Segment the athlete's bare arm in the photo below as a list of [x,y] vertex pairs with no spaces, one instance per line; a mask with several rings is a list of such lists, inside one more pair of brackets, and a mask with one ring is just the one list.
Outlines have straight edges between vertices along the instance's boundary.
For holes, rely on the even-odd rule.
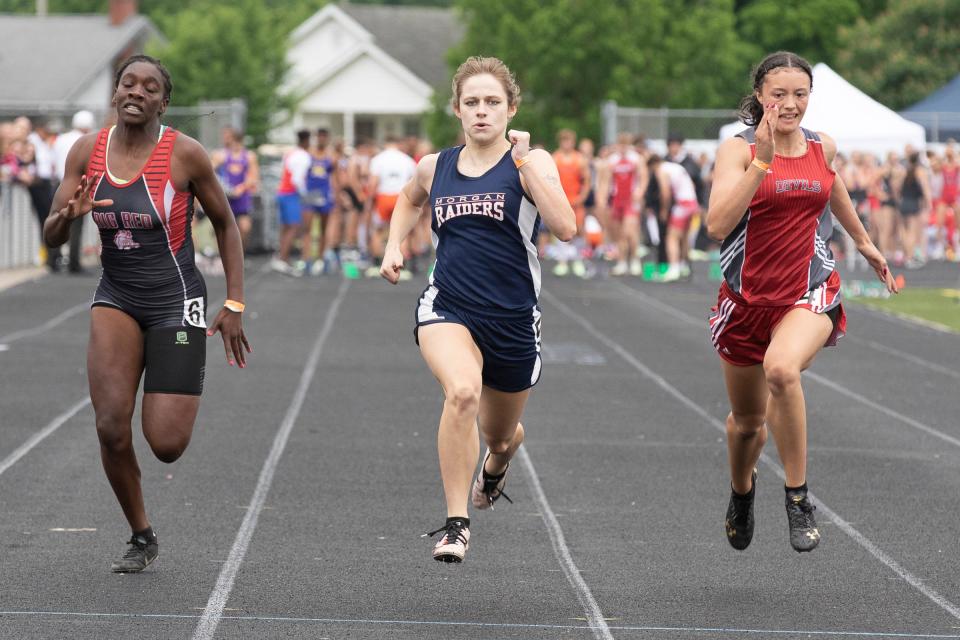
[[[191,190],[199,201],[214,227],[227,284],[227,298],[242,303],[244,299],[243,282],[243,252],[239,230],[226,197],[204,148],[195,140],[181,133],[175,142],[171,164],[171,180],[176,189],[182,191]],[[231,365],[235,362],[242,368],[246,363],[246,353],[252,351],[242,328],[241,314],[222,307],[206,332],[212,336],[219,330],[223,339],[226,358]]]
[[[874,245],[860,220],[844,183],[840,175],[836,174],[831,192],[830,207],[833,214],[854,241],[857,249],[875,270],[880,281],[884,283],[889,291],[896,293],[898,288],[892,273],[889,269],[887,263],[882,254]],[[837,149],[836,142],[829,136],[822,132],[818,132],[822,142],[824,155],[828,166],[832,168]]]
[[635,182],[636,186],[634,191],[633,198],[637,205],[637,210],[642,211],[644,206],[645,195],[648,187],[650,178],[648,169],[645,158],[642,156],[637,165],[637,169],[635,177]]
[[597,181],[595,201],[596,201],[596,206],[599,211],[606,211],[609,201],[611,189],[612,175],[612,169],[609,161],[605,159],[598,159],[596,164],[597,172]]
[[529,132],[510,130],[507,136],[514,145],[512,154],[515,161],[527,156],[530,160],[520,168],[520,178],[524,190],[530,193],[547,227],[556,237],[565,242],[570,241],[576,234],[576,217],[561,184],[557,167],[551,155],[543,149],[529,149]]
[[714,180],[705,221],[708,234],[715,241],[723,241],[742,219],[754,195],[767,174],[751,163],[749,144],[743,138],[733,138],[723,142],[718,148],[714,171]]
[[428,154],[418,162],[415,174],[400,192],[391,217],[388,237],[380,272],[381,276],[393,284],[397,284],[404,260],[400,245],[416,226],[421,214],[430,211],[430,207],[426,206],[433,180],[439,154]]
[[86,176],[87,164],[95,144],[98,133],[89,133],[78,139],[68,153],[63,180],[57,189],[49,215],[44,223],[43,232],[44,242],[51,247],[56,247],[65,243],[69,237],[70,225],[73,220],[90,212],[95,207],[112,205],[113,201],[108,199],[99,201],[91,200],[97,179],[88,180]]
[[582,152],[579,157],[581,161],[581,182],[580,191],[577,196],[576,201],[576,205],[582,205],[586,200],[592,188],[590,166],[590,161]]

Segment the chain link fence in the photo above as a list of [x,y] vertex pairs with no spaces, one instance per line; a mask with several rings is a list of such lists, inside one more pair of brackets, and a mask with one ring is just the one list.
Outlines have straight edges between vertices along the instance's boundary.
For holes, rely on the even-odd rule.
[[721,127],[737,120],[737,113],[733,110],[676,109],[663,108],[658,109],[623,107],[612,101],[608,101],[602,106],[603,135],[605,144],[615,144],[618,133],[625,132],[642,136],[648,140],[666,140],[671,134],[677,134],[688,140],[718,140]]

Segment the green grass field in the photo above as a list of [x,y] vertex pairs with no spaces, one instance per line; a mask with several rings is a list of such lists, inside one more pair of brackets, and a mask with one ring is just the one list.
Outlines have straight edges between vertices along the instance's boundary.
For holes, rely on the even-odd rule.
[[940,324],[960,333],[960,290],[956,289],[930,288],[913,288],[907,287],[899,295],[892,295],[886,299],[867,297],[849,297],[850,301],[873,308],[909,316]]

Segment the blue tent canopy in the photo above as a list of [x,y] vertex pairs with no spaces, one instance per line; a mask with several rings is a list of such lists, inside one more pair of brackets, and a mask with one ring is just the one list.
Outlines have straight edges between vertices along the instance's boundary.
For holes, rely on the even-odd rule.
[[928,141],[942,142],[950,138],[960,138],[960,73],[948,83],[925,98],[902,111],[901,115],[924,126],[927,132]]
[[922,100],[906,108],[904,112],[956,112],[960,111],[960,73],[951,80],[951,81]]

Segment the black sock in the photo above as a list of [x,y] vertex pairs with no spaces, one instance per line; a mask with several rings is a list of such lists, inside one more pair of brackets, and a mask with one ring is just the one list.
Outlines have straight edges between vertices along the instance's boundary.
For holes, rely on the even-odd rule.
[[148,526],[147,528],[141,531],[132,533],[136,537],[141,537],[148,542],[157,542],[157,537],[151,526]]
[[470,523],[469,517],[461,517],[458,516],[454,517],[449,517],[446,519],[446,523],[448,526],[452,523],[457,521],[461,521],[464,525],[464,526],[469,527]]
[[797,487],[790,487],[785,485],[785,493],[801,493],[806,494],[808,491],[807,483],[806,482],[801,485]]

